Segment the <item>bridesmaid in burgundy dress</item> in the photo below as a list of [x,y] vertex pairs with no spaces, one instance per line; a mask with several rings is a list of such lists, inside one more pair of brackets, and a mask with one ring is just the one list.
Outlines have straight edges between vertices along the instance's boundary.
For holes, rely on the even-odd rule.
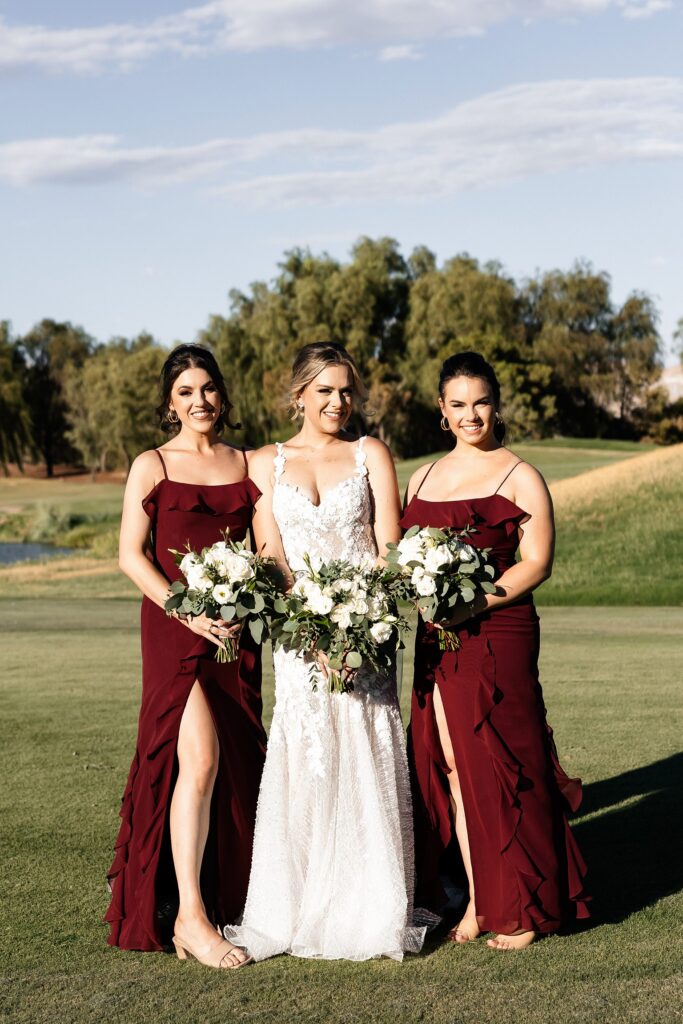
[[227,528],[234,539],[245,538],[260,491],[247,476],[247,453],[218,440],[223,424],[230,424],[230,404],[224,382],[212,354],[198,345],[182,345],[173,351],[162,368],[160,419],[171,438],[161,449],[143,452],[132,465],[125,493],[120,544],[120,566],[143,593],[141,618],[143,681],[137,745],[123,799],[115,859],[108,874],[112,898],[106,918],[112,928],[108,943],[128,950],[160,950],[175,940],[180,957],[187,951],[212,967],[240,967],[246,955],[218,936],[216,928],[240,916],[247,892],[257,797],[265,751],[265,734],[261,723],[260,650],[244,632],[237,661],[221,665],[214,660],[215,645],[234,628],[202,616],[184,620],[163,611],[170,582],[181,577],[169,548],[199,550],[219,540]]
[[488,549],[497,571],[497,594],[480,596],[445,625],[459,637],[460,648],[453,652],[440,650],[438,628],[419,621],[408,748],[414,784],[418,881],[417,902],[435,907],[444,900],[438,877],[439,862],[455,831],[469,883],[469,903],[461,921],[448,935],[454,942],[468,942],[485,932],[496,933],[487,943],[497,949],[520,949],[574,919],[588,917],[583,881],[585,866],[566,819],[565,804],[574,811],[581,800],[580,781],[569,779],[560,768],[548,725],[538,675],[539,623],[530,592],[551,575],[554,535],[552,503],[542,476],[501,444],[505,429],[499,414],[500,388],[492,367],[479,354],[470,352],[448,358],[441,369],[439,386],[442,427],[456,437],[455,450],[435,463],[419,468],[410,481],[402,527],[476,527],[470,543]]

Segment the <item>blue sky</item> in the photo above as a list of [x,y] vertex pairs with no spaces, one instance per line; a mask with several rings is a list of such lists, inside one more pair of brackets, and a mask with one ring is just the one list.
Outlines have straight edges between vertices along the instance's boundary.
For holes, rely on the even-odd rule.
[[392,235],[406,253],[424,243],[442,260],[465,250],[482,260],[498,259],[517,279],[584,258],[611,274],[617,302],[635,288],[652,294],[661,312],[661,333],[666,347],[683,309],[681,278],[683,238],[683,133],[682,12],[679,0],[260,0],[49,2],[45,0],[0,0],[0,210],[3,244],[0,259],[0,314],[20,334],[45,315],[78,323],[101,340],[148,330],[165,343],[192,339],[212,313],[228,313],[228,290],[274,276],[284,249],[302,245],[343,258],[359,235]]

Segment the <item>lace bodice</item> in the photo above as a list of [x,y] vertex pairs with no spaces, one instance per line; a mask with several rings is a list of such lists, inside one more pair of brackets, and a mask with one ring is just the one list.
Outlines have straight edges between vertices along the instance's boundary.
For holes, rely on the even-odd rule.
[[283,444],[277,442],[274,466],[273,513],[279,529],[287,562],[294,573],[305,568],[303,556],[306,552],[313,561],[327,562],[344,559],[354,564],[375,563],[377,550],[372,521],[372,505],[367,479],[366,454],[364,448],[365,437],[361,437],[355,447],[355,472],[326,492],[316,506],[302,490],[282,479],[285,470],[286,458]]

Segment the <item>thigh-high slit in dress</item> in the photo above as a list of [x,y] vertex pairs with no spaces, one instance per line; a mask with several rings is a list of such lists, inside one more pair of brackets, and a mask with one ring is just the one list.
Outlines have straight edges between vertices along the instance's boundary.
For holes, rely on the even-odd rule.
[[[569,921],[588,917],[584,884],[585,865],[566,819],[566,809],[577,810],[581,799],[581,780],[569,778],[560,767],[546,713],[538,673],[539,621],[530,594],[515,602],[474,617],[455,631],[461,643],[458,651],[441,651],[438,630],[420,620],[417,637],[409,741],[416,833],[417,901],[433,910],[445,903],[438,868],[454,833],[447,768],[435,719],[433,693],[437,685],[441,695],[461,789],[470,848],[479,929],[506,934],[524,929],[546,935]],[[469,540],[473,545],[488,549],[499,576],[514,563],[520,527],[528,515],[510,500],[499,494],[472,500],[428,501],[415,496],[407,506],[401,526],[476,528]]]
[[[112,897],[105,919],[110,925],[109,943],[125,949],[151,951],[169,945],[177,906],[177,888],[171,855],[168,817],[178,768],[176,752],[180,724],[189,694],[197,680],[210,710],[219,743],[219,767],[212,798],[210,828],[202,865],[201,889],[209,920],[220,926],[240,915],[247,892],[258,790],[265,754],[265,734],[261,720],[261,657],[247,630],[243,632],[237,661],[221,665],[215,659],[215,646],[188,629],[144,596],[141,609],[142,695],[136,749],[122,801],[121,825],[108,878]],[[170,582],[182,577],[169,548],[199,550],[220,540],[227,529],[234,540],[245,538],[260,492],[249,478],[225,485],[200,485],[169,480],[160,454],[164,476],[142,502],[152,524],[150,558]]]

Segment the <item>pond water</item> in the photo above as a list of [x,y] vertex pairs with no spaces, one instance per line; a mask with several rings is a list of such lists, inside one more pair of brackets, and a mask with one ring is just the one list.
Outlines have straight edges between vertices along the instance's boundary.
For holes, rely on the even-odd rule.
[[45,557],[53,557],[59,555],[69,555],[73,554],[74,549],[56,547],[51,545],[38,543],[0,542],[0,566]]

